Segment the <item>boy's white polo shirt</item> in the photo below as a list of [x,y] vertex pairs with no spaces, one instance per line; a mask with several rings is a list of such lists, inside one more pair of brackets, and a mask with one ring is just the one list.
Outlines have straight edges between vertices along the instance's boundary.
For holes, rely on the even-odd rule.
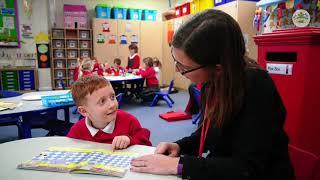
[[[89,131],[92,136],[92,137],[96,135],[98,133],[99,129],[97,129],[93,127],[92,127],[91,123],[86,116],[85,120],[86,126],[87,127]],[[115,125],[115,121],[111,121],[104,129],[102,129],[103,132],[111,134],[112,133],[113,133]]]

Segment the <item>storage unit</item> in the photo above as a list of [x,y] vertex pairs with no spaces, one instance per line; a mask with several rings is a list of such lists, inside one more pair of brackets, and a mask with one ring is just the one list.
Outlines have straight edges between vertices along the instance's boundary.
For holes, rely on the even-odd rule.
[[129,9],[128,12],[128,19],[131,20],[142,20],[142,11],[144,10],[140,9]]
[[143,12],[142,20],[149,21],[156,21],[157,13],[157,11],[155,10],[150,10],[144,9]]
[[77,64],[77,58],[82,57],[91,57],[93,53],[92,52],[92,30],[88,29],[52,29],[51,47],[52,57],[52,77],[53,89],[61,89],[62,87],[60,78],[64,83],[67,88],[73,83],[73,71]]
[[123,20],[127,19],[127,8],[121,6],[117,6],[113,8],[112,7],[111,15],[113,19],[125,19]]
[[177,18],[182,16],[182,7],[183,6],[179,5],[175,7],[175,17]]
[[320,28],[299,28],[295,29],[281,30],[255,37],[255,41],[258,46],[258,63],[267,70],[277,86],[277,89],[285,105],[287,112],[285,127],[290,139],[290,143],[297,147],[320,156],[320,145],[318,137],[320,136],[320,115],[319,111],[320,103],[320,84],[319,86],[320,78],[318,67],[320,67],[319,55],[320,49]]
[[195,14],[199,12],[200,12],[200,0],[193,0],[191,1],[190,2],[190,14]]
[[106,4],[98,4],[95,9],[96,13],[96,18],[101,18],[110,19],[111,17],[111,6],[110,6]]
[[182,16],[189,15],[190,13],[190,2],[186,3],[182,5],[180,6],[182,6],[181,10]]
[[214,0],[214,6],[218,6],[222,5],[226,3],[226,0]]
[[0,72],[0,79],[1,85],[0,83],[1,88],[0,89],[6,90],[19,91],[26,91],[37,90],[38,88],[37,82],[38,82],[36,78],[37,77],[36,70],[34,69],[26,69],[22,68],[18,69],[1,69]]
[[213,8],[214,7],[214,3],[213,0],[200,0],[200,11],[204,11],[204,10]]
[[85,5],[71,5],[65,4],[64,7],[64,27],[66,28],[73,29],[77,28],[82,29],[87,29],[88,27],[88,19],[87,10]]
[[28,90],[35,90],[35,81],[34,70],[20,70],[19,73],[19,89],[23,91]]
[[250,1],[257,2],[260,0],[214,0],[214,6],[219,6],[230,2],[237,1]]

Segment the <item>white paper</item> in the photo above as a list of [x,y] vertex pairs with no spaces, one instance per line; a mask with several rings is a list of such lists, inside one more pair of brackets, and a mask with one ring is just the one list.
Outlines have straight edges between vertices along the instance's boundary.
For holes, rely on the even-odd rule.
[[293,65],[294,64],[279,64],[271,63],[267,63],[266,66],[266,70],[267,70],[269,74],[275,74],[288,75],[292,75]]

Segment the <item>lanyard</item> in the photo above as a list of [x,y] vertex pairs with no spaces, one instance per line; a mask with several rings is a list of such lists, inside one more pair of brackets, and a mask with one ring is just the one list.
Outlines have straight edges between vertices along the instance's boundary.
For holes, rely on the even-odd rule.
[[201,132],[200,143],[198,155],[199,158],[202,157],[203,150],[205,141],[208,131],[210,124],[210,120],[211,119],[207,118],[207,110],[208,106],[206,105],[205,113],[204,116],[205,114],[204,118],[205,116],[204,122],[202,126]]

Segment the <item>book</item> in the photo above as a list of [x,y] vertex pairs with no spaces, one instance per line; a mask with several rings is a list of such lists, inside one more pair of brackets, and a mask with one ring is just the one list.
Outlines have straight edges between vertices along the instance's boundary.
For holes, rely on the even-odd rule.
[[109,151],[102,149],[84,149],[80,148],[60,147],[50,147],[48,149],[31,159],[18,165],[17,168],[22,169],[26,169],[48,171],[59,172],[80,173],[106,175],[122,177],[126,174],[127,171],[130,167],[130,163],[133,158],[137,157],[138,153],[126,152],[115,152]]
[[0,101],[0,111],[4,110],[13,109],[17,107],[18,105],[18,103],[17,102],[9,101]]

